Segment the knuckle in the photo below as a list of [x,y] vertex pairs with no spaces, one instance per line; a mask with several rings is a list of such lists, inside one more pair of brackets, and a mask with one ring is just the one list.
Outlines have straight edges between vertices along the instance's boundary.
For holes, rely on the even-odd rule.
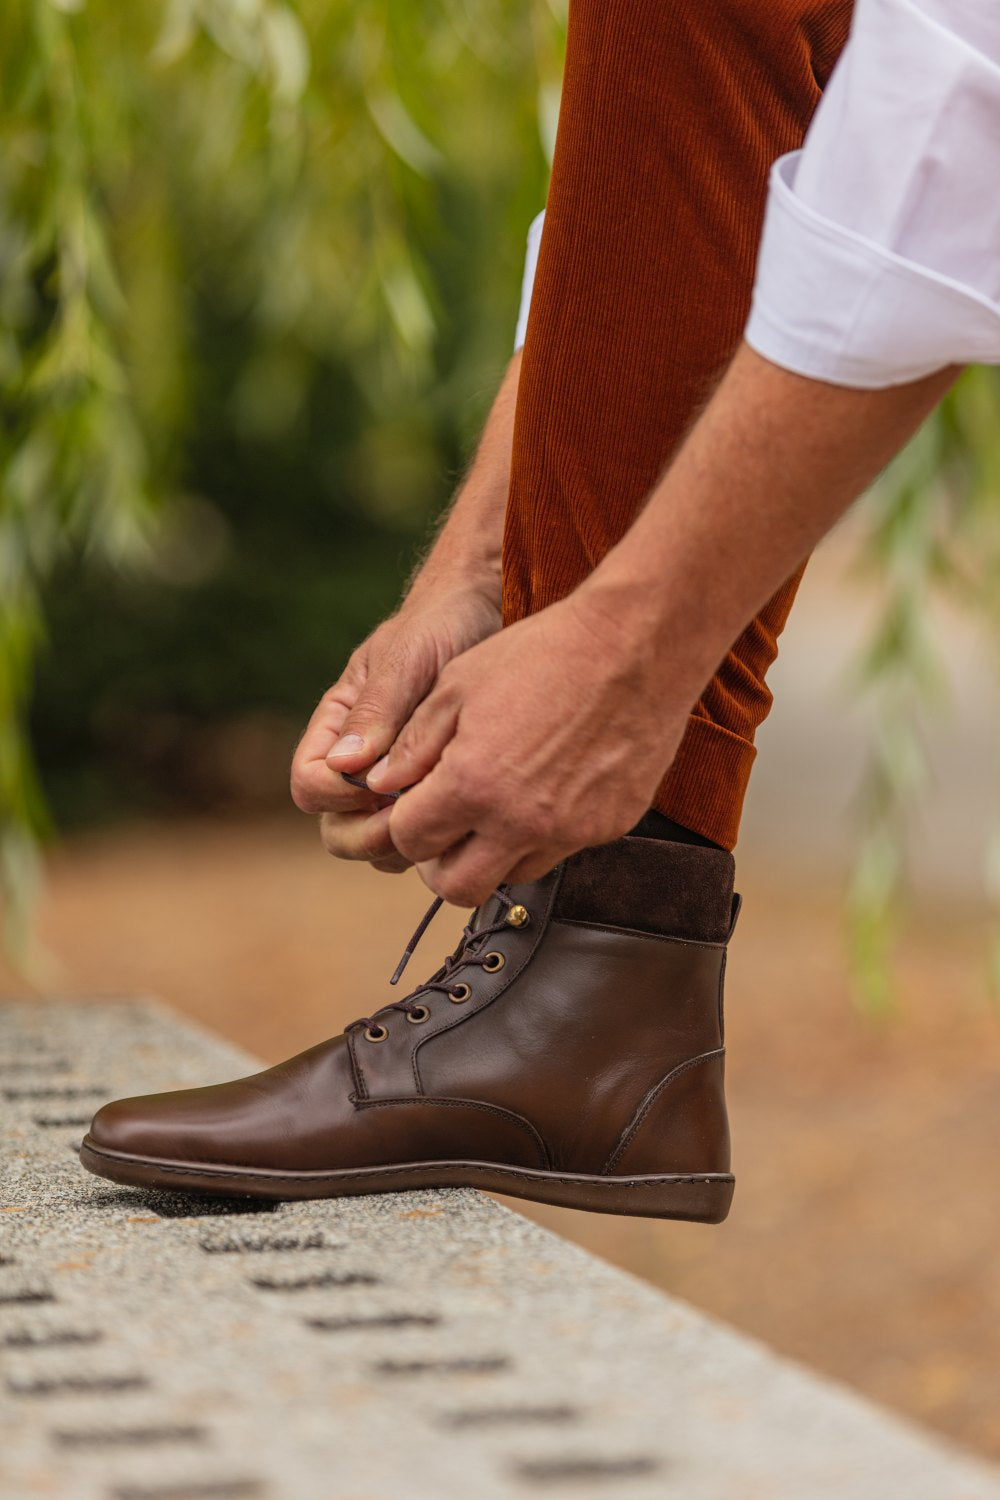
[[504,826],[510,830],[511,839],[528,845],[550,841],[554,832],[552,815],[548,809],[535,807],[522,807],[513,809],[504,820]]
[[319,820],[320,839],[327,853],[338,859],[353,861],[367,858],[367,854],[360,848],[358,839],[354,835],[351,821],[336,813],[324,813]]
[[497,882],[489,877],[488,873],[474,869],[451,868],[438,866],[434,872],[434,890],[450,903],[459,906],[476,906],[490,894]]
[[462,669],[457,659],[454,658],[443,666],[437,680],[435,688],[435,695],[440,697],[445,706],[451,706],[459,695],[462,676]]
[[347,783],[339,776],[332,776],[324,766],[308,765],[301,767],[293,766],[291,778],[291,797],[297,808],[308,814],[340,814],[362,807],[375,805],[375,794],[365,792]]
[[363,731],[370,717],[366,710],[364,699],[360,701],[350,710],[341,723],[337,736],[338,739],[352,732],[358,733]]
[[362,692],[346,719],[341,732],[367,725],[384,714],[390,705],[390,696],[384,684],[370,682]]
[[407,756],[412,753],[416,745],[418,736],[417,729],[414,725],[414,720],[412,715],[399,730],[389,753],[390,761],[401,756]]
[[[557,839],[560,832],[561,818],[560,809],[555,800],[547,797],[535,798],[530,814],[530,830],[536,836],[548,841]],[[585,820],[588,815],[584,813]]]
[[392,840],[395,850],[410,863],[418,862],[423,852],[418,839],[404,827],[397,828],[394,822],[392,830]]
[[363,686],[367,673],[366,665],[356,650],[348,660],[340,674],[323,695],[320,704],[321,709],[328,710],[343,703],[342,695],[345,689],[357,691]]
[[358,857],[370,862],[391,857],[395,852],[395,848],[384,826],[376,829],[367,824],[360,832],[357,845],[357,851]]
[[517,802],[503,807],[501,815],[504,829],[509,830],[511,838],[520,840],[535,834],[538,828],[538,818],[531,809]]
[[461,878],[447,872],[438,872],[434,881],[434,887],[437,893],[450,903],[458,905],[467,904],[468,883]]
[[480,814],[493,810],[496,800],[486,793],[483,784],[482,765],[477,766],[473,760],[464,754],[449,755],[447,763],[447,789],[449,802],[460,806],[471,814]]
[[342,851],[339,826],[338,821],[329,814],[323,814],[319,821],[319,831],[321,843],[327,852],[336,857],[342,857]]
[[389,752],[391,764],[397,764],[401,761],[405,762],[419,757],[423,737],[421,731],[421,718],[419,714],[409,718],[399,731]]
[[320,810],[318,806],[316,792],[306,771],[293,763],[290,782],[292,800],[295,806],[304,813],[314,813]]

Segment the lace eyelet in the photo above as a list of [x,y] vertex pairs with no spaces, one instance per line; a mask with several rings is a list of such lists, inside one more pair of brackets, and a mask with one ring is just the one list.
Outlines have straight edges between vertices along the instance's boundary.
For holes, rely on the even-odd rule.
[[520,928],[526,925],[530,919],[530,914],[525,906],[519,904],[515,904],[508,909],[506,917],[506,924],[515,928]]
[[505,958],[503,954],[497,951],[491,951],[485,955],[482,965],[485,972],[492,973],[498,972],[505,965]]
[[453,1004],[460,1004],[465,1002],[471,997],[471,988],[467,983],[461,982],[448,991],[449,998]]
[[410,1024],[417,1025],[425,1023],[430,1017],[431,1012],[427,1006],[421,1004],[412,1008],[406,1012],[406,1016],[407,1020]]
[[389,1033],[386,1027],[380,1025],[376,1028],[366,1027],[364,1033],[365,1039],[371,1043],[381,1043],[388,1039]]

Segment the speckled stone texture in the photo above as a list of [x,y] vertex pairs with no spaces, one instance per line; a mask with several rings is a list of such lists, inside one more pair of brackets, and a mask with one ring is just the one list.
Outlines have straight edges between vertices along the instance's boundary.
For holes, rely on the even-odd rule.
[[146,1002],[0,1004],[0,1095],[3,1145],[0,1226],[0,1496],[12,1500],[503,1500],[534,1496],[663,1500],[1000,1500],[1000,1476],[605,1264],[474,1192],[449,1190],[274,1206],[123,1189],[84,1174],[74,1152],[94,1108],[116,1095],[222,1080],[254,1069],[254,1060]]

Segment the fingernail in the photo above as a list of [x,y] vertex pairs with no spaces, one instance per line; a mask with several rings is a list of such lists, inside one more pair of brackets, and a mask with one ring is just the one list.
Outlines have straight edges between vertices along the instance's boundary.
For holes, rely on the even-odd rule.
[[384,776],[388,768],[388,762],[389,758],[387,754],[381,758],[366,774],[366,780],[370,783],[380,781]]
[[328,760],[356,753],[363,750],[365,742],[362,736],[355,733],[348,733],[337,740],[327,755]]

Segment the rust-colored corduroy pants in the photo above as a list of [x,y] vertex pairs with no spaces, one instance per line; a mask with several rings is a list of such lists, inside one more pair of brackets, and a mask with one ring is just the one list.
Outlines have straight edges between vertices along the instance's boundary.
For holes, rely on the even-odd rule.
[[[770,163],[799,144],[848,32],[851,0],[571,0],[562,104],[545,223],[519,382],[503,559],[504,623],[509,623],[564,597],[592,570],[628,527],[734,351],[746,322]],[[780,589],[733,646],[693,711],[681,746],[654,799],[657,810],[727,847],[734,846],[754,753],[754,735],[772,703],[765,679],[802,570]]]

